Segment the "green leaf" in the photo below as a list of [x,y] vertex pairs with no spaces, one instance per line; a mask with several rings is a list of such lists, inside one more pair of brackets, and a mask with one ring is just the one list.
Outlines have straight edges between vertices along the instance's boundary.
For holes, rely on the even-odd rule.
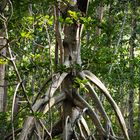
[[76,20],[78,20],[78,16],[76,12],[74,11],[68,10],[68,14],[71,15],[69,16]]
[[20,33],[22,37],[25,37],[26,36],[26,32],[24,31],[23,31]]
[[73,20],[69,17],[68,16],[65,20],[66,23],[69,24],[73,24]]
[[3,58],[0,58],[0,64],[7,64],[7,60]]

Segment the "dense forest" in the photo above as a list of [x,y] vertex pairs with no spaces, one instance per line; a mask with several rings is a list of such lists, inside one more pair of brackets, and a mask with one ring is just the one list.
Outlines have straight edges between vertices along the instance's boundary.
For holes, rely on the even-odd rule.
[[140,0],[0,0],[0,140],[140,140],[140,47]]

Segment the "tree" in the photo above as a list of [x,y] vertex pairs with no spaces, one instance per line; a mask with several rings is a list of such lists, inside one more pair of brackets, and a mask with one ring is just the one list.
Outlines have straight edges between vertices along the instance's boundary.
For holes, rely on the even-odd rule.
[[[0,9],[4,9],[0,14],[0,20],[2,24],[3,32],[2,33],[4,37],[0,37],[0,41],[3,42],[1,47],[6,51],[6,55],[1,54],[0,61],[2,68],[6,67],[6,72],[3,68],[1,74],[5,75],[2,84],[6,79],[7,86],[1,84],[1,106],[6,108],[6,112],[0,112],[0,139],[4,139],[8,140],[13,139],[75,139],[124,139],[127,134],[125,125],[120,125],[122,129],[120,129],[118,121],[119,118],[126,121],[129,136],[133,139],[140,139],[138,134],[140,123],[139,93],[140,85],[139,81],[140,47],[140,42],[139,10],[139,2],[135,1],[101,0],[90,1],[89,7],[86,0],[63,0],[43,0],[41,1],[31,0],[17,1],[3,0],[0,4]],[[4,100],[3,95],[4,91],[3,87],[7,87],[7,104],[3,105]],[[108,89],[103,85],[107,85]],[[119,108],[123,114],[120,113]]]
[[[5,85],[6,87],[5,83],[5,79],[4,81],[5,75],[5,64],[3,63],[5,63],[3,58],[1,58],[0,71],[0,112],[3,112],[5,109],[5,103],[6,99],[5,101],[6,94],[5,89],[6,89]],[[6,40],[4,39],[5,35],[5,31],[3,30],[2,29],[0,35],[1,33],[0,47],[1,45],[1,54],[4,56],[6,56],[6,48],[4,47],[6,44]]]
[[6,61],[5,58],[2,58],[5,57],[6,57],[6,47],[5,47],[7,44],[7,40],[4,38],[6,38],[7,22],[6,23],[7,17],[5,17],[4,12],[5,8],[7,4],[7,1],[5,0],[3,2],[2,0],[1,7],[1,13],[0,17],[1,17],[0,27],[1,25],[0,30],[0,52],[2,56],[4,56],[0,58],[1,63],[0,61],[0,112],[1,112],[5,111],[6,107],[6,89],[5,74],[5,65]]
[[[52,81],[44,97],[35,99],[32,105],[28,101],[32,116],[27,117],[22,130],[19,136],[19,140],[30,139],[38,139],[44,137],[51,139],[57,135],[62,134],[62,139],[66,140],[77,139],[95,139],[99,137],[102,139],[117,139],[117,138],[112,127],[111,121],[104,108],[102,103],[99,98],[98,95],[93,87],[93,85],[100,89],[114,110],[119,121],[125,137],[129,140],[129,138],[125,124],[124,119],[117,105],[102,82],[93,74],[90,71],[81,69],[80,41],[83,28],[83,23],[87,20],[85,16],[87,12],[89,0],[82,1],[80,0],[76,1],[67,1],[61,2],[56,3],[56,11],[59,10],[62,15],[62,19],[59,14],[56,14],[55,22],[56,30],[55,28],[56,34],[57,44],[60,50],[61,60],[62,64],[59,71],[61,72],[52,75]],[[44,114],[48,113],[51,118],[53,106],[58,106],[59,103],[61,107],[60,112],[60,120],[53,125],[53,127],[51,123],[48,131],[44,124],[44,120],[36,118],[35,112],[41,112]],[[103,126],[97,115],[92,108],[89,101],[84,100],[84,96],[90,97],[94,103],[102,118],[104,122]],[[86,121],[85,119],[89,117],[92,121],[93,125],[95,126],[94,130],[97,129],[97,134],[93,136]],[[64,23],[62,23],[64,27],[63,31],[64,35],[64,39],[62,41],[61,30],[57,20],[61,18]],[[45,129],[45,137],[43,132]],[[57,7],[61,4],[60,8]],[[63,59],[63,54],[64,56],[64,62]],[[36,96],[39,97],[39,95]]]
[[134,135],[134,113],[133,115],[134,111],[134,106],[133,108],[134,100],[134,91],[135,93],[134,88],[134,71],[135,69],[133,63],[135,62],[133,61],[135,56],[134,55],[134,50],[136,46],[135,43],[136,35],[137,19],[137,1],[135,1],[132,6],[132,21],[131,28],[132,26],[132,31],[130,39],[130,66],[129,64],[130,70],[130,85],[129,100],[129,133],[132,138]]

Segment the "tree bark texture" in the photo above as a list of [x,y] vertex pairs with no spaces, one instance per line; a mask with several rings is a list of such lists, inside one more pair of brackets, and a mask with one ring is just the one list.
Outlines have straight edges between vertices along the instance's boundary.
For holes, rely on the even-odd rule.
[[[63,104],[63,140],[68,139],[66,140],[71,140],[73,136],[73,131],[70,124],[71,122],[72,124],[71,120],[73,115],[72,115],[74,104],[72,101],[73,95],[74,93],[75,95],[77,91],[73,86],[74,80],[73,82],[75,75],[76,77],[76,71],[74,68],[75,65],[81,65],[80,45],[80,40],[82,29],[82,24],[77,20],[73,19],[72,18],[73,22],[72,24],[65,24],[64,29],[64,38],[63,42],[64,52],[64,64],[67,68],[71,68],[71,71],[65,80],[64,80],[62,88],[63,92],[67,93],[66,94],[66,99]],[[69,7],[65,8],[68,10],[70,8],[71,11],[76,12],[81,12],[81,16],[83,12],[83,14],[86,14],[88,4],[88,0],[82,1],[83,0],[79,0],[76,2],[71,0],[69,3]],[[66,128],[67,126],[69,130],[64,129]],[[68,16],[68,13],[67,14]]]

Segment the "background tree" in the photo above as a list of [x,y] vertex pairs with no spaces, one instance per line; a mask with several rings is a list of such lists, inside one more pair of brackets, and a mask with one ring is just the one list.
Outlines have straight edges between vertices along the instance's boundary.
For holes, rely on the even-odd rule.
[[0,18],[1,16],[0,29],[0,46],[1,46],[0,50],[3,57],[0,58],[0,62],[1,60],[0,65],[0,112],[1,112],[5,111],[6,107],[6,86],[5,82],[6,83],[4,79],[5,79],[5,65],[6,61],[5,58],[2,58],[6,56],[6,47],[5,47],[7,44],[6,39],[4,38],[6,38],[7,22],[7,16],[6,18],[4,14],[5,12],[5,8],[7,4],[7,1],[5,0],[6,1],[2,1],[1,4],[1,13]]

